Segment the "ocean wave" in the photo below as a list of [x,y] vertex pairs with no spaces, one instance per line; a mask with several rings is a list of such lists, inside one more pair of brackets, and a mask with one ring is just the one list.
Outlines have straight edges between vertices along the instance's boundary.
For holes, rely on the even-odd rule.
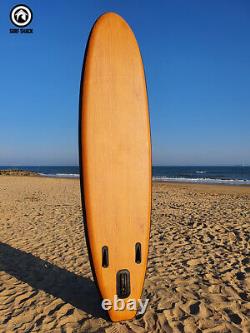
[[238,179],[223,179],[203,178],[193,178],[175,177],[156,176],[152,179],[156,181],[169,182],[184,182],[188,183],[215,184],[222,184],[241,185],[250,185],[250,180]]
[[57,173],[56,176],[59,177],[67,177],[74,178],[78,178],[81,176],[78,174],[71,174]]
[[207,172],[202,170],[198,170],[196,171],[194,172],[198,174],[203,174]]
[[60,173],[52,174],[38,173],[42,176],[58,178],[79,178],[80,176],[79,174],[67,173]]
[[[158,176],[154,176],[152,177],[153,181],[170,182],[179,182],[190,183],[211,184],[220,184],[239,185],[250,185],[250,180],[238,179],[230,179],[210,178],[196,178],[176,177]],[[59,173],[51,174],[39,173],[41,176],[59,178],[78,178],[81,176],[77,173]]]

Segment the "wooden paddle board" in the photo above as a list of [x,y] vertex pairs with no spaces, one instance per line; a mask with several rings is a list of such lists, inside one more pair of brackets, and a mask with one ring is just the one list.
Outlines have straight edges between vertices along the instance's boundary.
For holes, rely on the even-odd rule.
[[[151,200],[151,144],[147,94],[143,63],[135,37],[130,27],[120,16],[114,13],[106,13],[97,20],[92,29],[89,39],[85,55],[80,97],[80,154],[81,184],[88,243],[93,272],[100,292],[103,299],[110,299],[113,303],[114,295],[126,302],[131,299],[137,299],[141,297],[146,269],[150,228]],[[121,311],[115,310],[113,306],[109,311],[110,318],[114,321],[125,320],[133,318],[137,312],[125,309]]]

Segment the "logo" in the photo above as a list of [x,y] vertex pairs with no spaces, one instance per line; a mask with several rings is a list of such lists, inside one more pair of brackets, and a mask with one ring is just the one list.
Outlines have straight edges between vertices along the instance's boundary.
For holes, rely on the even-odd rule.
[[32,19],[32,12],[30,8],[28,6],[24,5],[18,5],[14,7],[13,7],[10,13],[10,18],[12,23],[18,27],[24,27],[31,23]]
[[10,33],[16,33],[14,34],[21,33],[33,33],[33,29],[28,29],[23,27],[25,27],[31,23],[33,16],[31,9],[27,6],[22,4],[19,4],[12,8],[10,12],[10,20],[17,28],[11,28],[9,29]]
[[126,301],[122,300],[124,299],[119,299],[117,295],[114,295],[114,299],[113,302],[109,299],[103,299],[102,303],[101,304],[102,308],[107,311],[112,309],[110,308],[112,308],[116,311],[122,311],[125,309],[128,311],[137,311],[138,309],[138,314],[144,314],[146,310],[149,301],[150,300],[146,298],[144,304],[142,299],[137,299],[139,300],[133,299],[129,299]]

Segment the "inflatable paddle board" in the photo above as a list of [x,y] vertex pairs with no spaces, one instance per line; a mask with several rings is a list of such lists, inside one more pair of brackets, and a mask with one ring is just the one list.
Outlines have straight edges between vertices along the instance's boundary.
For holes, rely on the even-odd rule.
[[[115,295],[127,304],[131,299],[137,300],[141,297],[146,269],[150,228],[151,200],[151,144],[147,94],[143,63],[135,37],[130,27],[120,16],[114,13],[106,13],[97,20],[92,29],[86,50],[82,78],[80,97],[80,165],[82,198],[90,259],[94,276],[103,299],[108,299],[113,303]],[[113,304],[108,312],[112,321],[128,320],[134,317],[137,309],[116,310]]]

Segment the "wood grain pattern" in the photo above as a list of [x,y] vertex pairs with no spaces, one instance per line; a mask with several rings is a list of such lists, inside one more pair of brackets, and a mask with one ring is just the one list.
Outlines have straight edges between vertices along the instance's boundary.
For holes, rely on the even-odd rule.
[[[107,13],[100,17],[96,22],[92,30],[86,55],[82,89],[82,114],[81,123],[82,175],[88,236],[95,273],[100,291],[103,298],[108,298],[112,300],[116,292],[116,272],[122,269],[130,270],[131,284],[131,295],[125,300],[133,298],[137,299],[141,297],[146,268],[150,227],[151,199],[151,145],[147,95],[143,64],[137,43],[132,31],[126,22],[119,16],[113,13]],[[135,311],[116,311],[112,308],[109,312],[110,318],[114,321],[129,319],[135,317]],[[109,250],[109,265],[106,269],[102,267],[102,248],[105,244]],[[142,244],[142,260],[140,264],[135,263],[135,245],[138,241]]]

